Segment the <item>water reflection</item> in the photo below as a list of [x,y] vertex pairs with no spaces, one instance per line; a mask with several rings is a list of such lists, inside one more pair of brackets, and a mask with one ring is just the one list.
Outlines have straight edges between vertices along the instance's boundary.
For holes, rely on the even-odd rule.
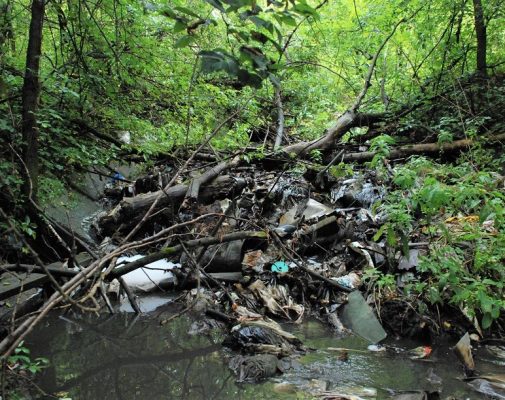
[[[99,317],[77,314],[51,315],[27,341],[34,357],[48,357],[51,364],[39,378],[38,384],[47,392],[76,400],[118,399],[262,399],[311,398],[315,386],[328,391],[368,387],[377,390],[377,399],[390,398],[391,390],[442,390],[442,399],[450,395],[459,398],[483,399],[458,379],[463,375],[459,365],[448,346],[439,346],[428,361],[414,361],[400,355],[377,354],[366,351],[367,343],[356,337],[339,340],[323,325],[313,320],[306,321],[300,326],[289,325],[284,328],[292,330],[307,346],[319,350],[309,353],[300,360],[300,366],[272,380],[259,384],[238,385],[227,365],[227,352],[221,345],[224,335],[217,329],[205,334],[189,334],[193,320],[191,314],[176,318],[161,326],[159,321],[178,311],[174,305],[167,305],[164,311],[140,317],[127,313]],[[360,350],[341,360],[335,352],[327,351],[328,347],[345,347]],[[274,390],[274,382],[289,382],[298,393],[279,393]],[[407,348],[417,345],[403,341],[392,343]],[[480,367],[487,367],[481,360]],[[434,375],[442,381],[433,380]]]
[[98,320],[90,316],[70,317],[50,317],[36,335],[31,337],[29,345],[35,354],[50,358],[51,365],[40,378],[40,385],[46,392],[63,394],[68,392],[67,396],[76,399],[218,399],[230,396],[240,399],[245,391],[235,384],[231,371],[227,368],[221,343],[221,333],[215,332],[208,335],[191,335],[187,334],[192,320],[186,317],[179,317],[163,327],[152,317],[136,319],[130,314],[119,314],[112,317]]

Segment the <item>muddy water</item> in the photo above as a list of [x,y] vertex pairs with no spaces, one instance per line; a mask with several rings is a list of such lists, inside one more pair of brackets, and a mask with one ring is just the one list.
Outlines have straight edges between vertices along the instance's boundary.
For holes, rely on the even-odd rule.
[[[221,346],[222,334],[218,329],[206,334],[190,334],[194,317],[186,314],[162,326],[158,321],[176,312],[175,306],[164,305],[148,315],[137,317],[130,313],[121,313],[111,316],[94,317],[89,315],[65,314],[52,314],[27,342],[34,356],[48,357],[51,365],[39,378],[38,383],[44,391],[75,400],[120,399],[300,399],[313,398],[316,390],[335,391],[358,394],[366,387],[377,391],[377,399],[388,399],[392,390],[419,390],[440,391],[444,400],[449,394],[458,399],[484,399],[458,379],[463,374],[459,364],[448,347],[444,346],[435,349],[429,361],[413,361],[400,354],[373,353],[367,350],[367,343],[355,337],[338,340],[326,327],[314,320],[309,320],[299,326],[285,326],[297,335],[309,347],[316,349],[300,359],[300,365],[285,374],[259,384],[237,384],[225,361],[229,353]],[[484,372],[498,372],[505,369],[489,363],[478,362],[479,369]],[[342,353],[327,350],[329,347],[344,347],[358,350],[348,352],[347,360],[342,359]],[[145,301],[144,306],[151,309],[160,303],[161,299],[153,298]],[[393,342],[394,347],[412,348],[417,344],[405,342]]]

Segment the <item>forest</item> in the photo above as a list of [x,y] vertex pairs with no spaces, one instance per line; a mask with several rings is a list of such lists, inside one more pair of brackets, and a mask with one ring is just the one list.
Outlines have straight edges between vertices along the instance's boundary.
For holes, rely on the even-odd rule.
[[[0,399],[197,398],[383,398],[410,399],[505,398],[505,151],[505,0],[0,0]],[[396,368],[429,375],[421,384],[405,375],[400,383],[381,374]],[[353,356],[375,373],[352,382]]]

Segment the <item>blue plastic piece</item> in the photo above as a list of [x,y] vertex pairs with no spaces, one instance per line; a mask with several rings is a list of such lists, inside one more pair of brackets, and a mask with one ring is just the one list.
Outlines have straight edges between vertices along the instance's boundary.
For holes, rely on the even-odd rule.
[[289,266],[283,261],[278,261],[274,263],[271,268],[272,272],[281,273],[285,273],[289,271]]
[[111,183],[115,183],[120,181],[125,180],[125,178],[120,172],[116,171],[115,172],[111,178]]

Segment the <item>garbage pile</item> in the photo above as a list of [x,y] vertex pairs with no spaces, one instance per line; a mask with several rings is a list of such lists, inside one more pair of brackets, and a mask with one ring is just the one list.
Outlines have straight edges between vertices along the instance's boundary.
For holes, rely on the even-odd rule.
[[[357,334],[372,344],[380,343],[387,335],[376,314],[373,295],[363,285],[363,271],[382,267],[393,261],[406,270],[415,263],[420,250],[416,248],[408,260],[387,253],[386,246],[372,240],[385,216],[372,213],[373,205],[384,196],[385,190],[372,171],[344,179],[327,175],[313,179],[313,171],[274,171],[245,167],[217,178],[200,190],[197,203],[188,208],[185,200],[192,184],[185,184],[182,177],[172,188],[157,195],[160,187],[170,180],[172,171],[158,169],[156,173],[141,178],[129,185],[119,181],[107,190],[107,202],[112,206],[96,219],[94,232],[106,248],[122,242],[133,226],[140,224],[134,240],[151,240],[152,244],[142,252],[162,254],[164,259],[144,265],[122,277],[136,294],[169,289],[188,290],[186,298],[188,309],[204,312],[208,318],[221,321],[230,334],[224,345],[233,350],[229,365],[236,373],[238,381],[256,381],[284,371],[290,366],[294,357],[307,351],[301,342],[278,323],[297,324],[310,315],[327,322],[338,335]],[[190,241],[228,237],[235,234],[236,240],[194,247],[189,246]],[[133,250],[116,261],[117,269],[142,257]],[[265,232],[252,237],[241,237],[240,232]],[[173,255],[165,249],[176,247],[183,250]],[[152,214],[142,223],[147,208],[152,208]]]

